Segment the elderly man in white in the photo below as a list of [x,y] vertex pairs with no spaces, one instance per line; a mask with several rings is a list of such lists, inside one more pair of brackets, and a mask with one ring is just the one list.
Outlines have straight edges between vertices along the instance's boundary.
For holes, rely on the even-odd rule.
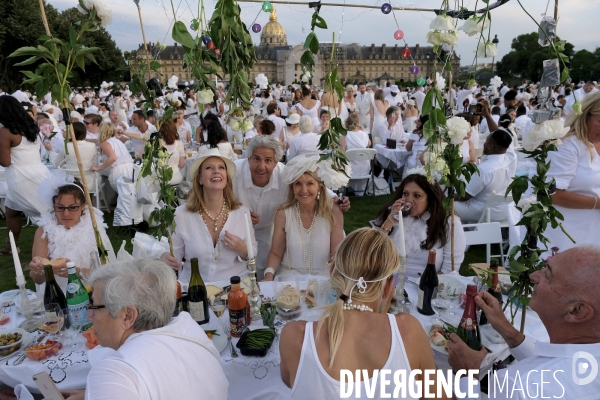
[[[257,259],[257,279],[262,280],[266,266],[266,262],[271,246],[275,213],[280,205],[288,198],[288,185],[284,184],[282,178],[284,164],[277,162],[283,155],[283,151],[278,140],[272,136],[260,135],[253,138],[247,146],[248,158],[234,161],[236,165],[236,174],[233,179],[233,188],[235,197],[250,210],[256,239],[258,244]],[[350,203],[346,197],[339,206],[344,212],[350,208]],[[335,196],[337,203],[339,199],[330,190],[330,195]]]
[[[497,370],[494,377],[490,376],[490,387],[487,398],[494,399],[557,398],[586,400],[598,399],[600,391],[600,378],[597,373],[600,362],[600,293],[597,289],[597,283],[600,279],[600,247],[583,246],[573,248],[548,258],[545,268],[529,275],[534,284],[529,306],[536,312],[548,332],[550,343],[537,341],[520,333],[506,318],[498,301],[486,292],[479,293],[474,302],[485,314],[492,327],[504,338],[517,362],[506,369]],[[478,369],[487,352],[484,348],[479,351],[471,350],[456,334],[452,333],[448,360],[453,369]],[[462,391],[466,391],[469,378],[462,378],[460,384]],[[479,382],[474,381],[475,393],[479,393]]]
[[386,143],[387,139],[392,139],[398,142],[402,143],[406,143],[408,140],[408,134],[404,130],[400,113],[400,108],[395,106],[390,106],[386,111],[386,120],[382,121],[379,129],[381,141],[382,145]]

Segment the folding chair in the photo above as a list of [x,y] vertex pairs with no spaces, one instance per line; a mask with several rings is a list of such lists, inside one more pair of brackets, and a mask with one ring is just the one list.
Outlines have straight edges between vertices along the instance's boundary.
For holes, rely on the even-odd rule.
[[[362,180],[366,178],[367,182],[365,186],[364,193],[366,194],[369,184],[369,180],[374,181],[373,161],[375,156],[377,152],[375,149],[367,148],[362,149],[352,149],[345,152],[347,157],[349,161],[369,161],[370,165],[370,174],[366,175],[360,175],[358,176],[353,173],[351,174],[350,181],[355,180]],[[375,197],[375,192],[373,189],[373,197]]]
[[468,224],[463,225],[464,232],[467,246],[486,244],[486,261],[489,265],[492,256],[490,250],[491,244],[500,244],[501,260],[504,265],[504,253],[502,245],[503,242],[500,224],[499,222],[492,222],[490,223]]

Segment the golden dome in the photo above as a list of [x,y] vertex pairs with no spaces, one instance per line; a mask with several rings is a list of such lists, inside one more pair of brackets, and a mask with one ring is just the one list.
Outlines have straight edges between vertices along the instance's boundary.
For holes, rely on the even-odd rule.
[[277,9],[273,8],[270,14],[269,21],[262,30],[261,37],[260,45],[271,45],[282,46],[287,45],[287,39],[285,31],[282,25],[277,22],[277,15],[276,10]]

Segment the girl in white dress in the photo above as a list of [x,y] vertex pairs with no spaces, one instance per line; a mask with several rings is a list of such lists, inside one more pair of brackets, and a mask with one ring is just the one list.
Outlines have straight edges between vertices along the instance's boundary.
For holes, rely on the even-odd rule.
[[91,168],[92,171],[109,171],[108,176],[109,182],[114,191],[118,193],[117,186],[117,181],[122,176],[131,176],[133,169],[133,160],[126,147],[120,140],[115,137],[117,131],[112,124],[102,124],[100,131],[100,147],[102,154],[106,157],[104,162],[100,166],[93,165]]
[[109,115],[110,111],[105,103],[101,103],[100,105],[100,109],[98,112],[98,116],[99,114],[102,118],[104,123],[110,123],[110,119]]
[[302,90],[303,99],[300,102],[296,104],[296,110],[300,116],[308,115],[312,118],[313,126],[317,126],[320,124],[319,117],[319,113],[321,102],[317,100],[311,98],[311,91],[309,87],[303,85]]
[[[357,114],[351,114],[345,122],[347,131],[346,136],[342,136],[340,140],[340,149],[343,151],[354,149],[362,149],[371,147],[371,142],[367,133],[361,129],[360,122],[360,116]],[[350,163],[352,175],[357,176],[362,176],[370,174],[370,162],[366,160],[364,161],[351,161]],[[348,185],[353,188],[355,192],[364,192],[366,183],[366,180],[354,180]]]
[[122,99],[120,91],[114,91],[113,94],[113,100],[112,98],[113,105],[113,109],[118,112],[119,120],[124,122],[127,123],[127,111],[128,107],[126,102]]
[[161,146],[167,149],[169,156],[166,162],[170,165],[173,172],[172,178],[169,182],[169,185],[176,185],[182,182],[183,180],[180,169],[184,167],[186,155],[184,145],[179,139],[175,125],[172,121],[166,121],[161,125],[160,130],[163,136],[161,140]]
[[416,120],[414,132],[410,133],[406,147],[407,151],[412,151],[412,153],[407,160],[404,170],[403,179],[408,173],[408,171],[416,167],[422,167],[420,156],[427,148],[426,142],[427,141],[423,134],[422,128],[424,123],[428,121],[429,115],[425,115]]
[[[7,187],[7,193],[5,201],[7,223],[7,229],[12,232],[17,245],[22,225],[22,213],[31,216],[38,216],[47,210],[47,206],[39,201],[37,195],[38,186],[49,174],[48,168],[40,162],[40,143],[38,137],[39,130],[33,119],[29,116],[17,99],[11,96],[0,96],[0,158],[0,165],[6,168],[5,172]],[[0,249],[0,254],[12,254],[7,234],[7,244],[4,249]]]
[[309,274],[329,275],[328,263],[343,237],[343,216],[339,206],[333,204],[333,200],[328,196],[327,187],[337,188],[348,183],[348,178],[340,172],[333,170],[326,161],[319,162],[319,156],[315,155],[302,154],[295,157],[287,163],[282,175],[284,184],[289,185],[288,200],[277,210],[274,221],[274,228],[271,249],[268,256],[264,280],[271,281],[276,273]]
[[389,103],[385,99],[384,93],[382,89],[378,89],[375,93],[374,98],[374,118],[373,123],[370,130],[374,144],[380,143],[380,133],[379,131],[381,123],[386,120],[386,112],[389,107]]
[[407,106],[406,110],[404,110],[402,118],[403,122],[403,127],[406,133],[411,133],[415,130],[415,122],[417,119],[419,113],[415,106],[415,101],[410,98],[407,102]]

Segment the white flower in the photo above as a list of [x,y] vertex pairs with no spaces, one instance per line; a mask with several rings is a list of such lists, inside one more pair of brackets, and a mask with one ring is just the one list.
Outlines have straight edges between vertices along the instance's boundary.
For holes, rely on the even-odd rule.
[[99,0],[79,0],[79,4],[77,8],[80,12],[87,15],[92,9],[96,9],[96,15],[97,19],[100,23],[104,27],[108,25],[112,22],[112,11],[107,7]]
[[439,30],[455,30],[454,20],[450,17],[445,14],[441,14],[441,15],[436,16],[434,20],[432,21],[430,25],[430,29]]
[[253,124],[250,120],[246,119],[240,124],[240,130],[244,132],[245,133],[255,128]]
[[476,56],[482,58],[487,58],[494,57],[498,55],[498,52],[495,45],[492,42],[488,41],[485,42],[481,41],[478,45],[476,53]]
[[233,131],[240,131],[240,122],[237,121],[232,119],[231,121],[230,119],[229,125]]
[[497,76],[494,76],[490,81],[490,86],[495,88],[499,88],[501,86],[502,82],[501,78]]
[[336,190],[343,186],[346,186],[349,180],[349,176],[351,175],[351,168],[349,164],[345,165],[345,170],[346,174],[340,171],[333,169],[330,163],[330,160],[324,160],[317,163],[318,168],[317,172],[317,176],[323,181],[325,186],[332,189],[332,190]]
[[209,104],[213,102],[213,92],[209,89],[206,89],[202,90],[197,93],[198,97],[198,100],[200,104]]
[[163,159],[159,159],[157,162],[157,166],[160,167],[165,167],[167,164],[165,160]]
[[457,29],[464,31],[467,35],[471,37],[481,33],[481,32],[486,30],[489,26],[489,20],[486,16],[480,21],[478,20],[482,17],[474,16],[465,21],[465,23]]
[[436,85],[437,89],[441,91],[444,90],[446,82],[445,80],[440,73],[436,72]]
[[175,89],[176,91],[177,87],[178,77],[174,75],[172,75],[172,77],[168,80],[167,84],[168,88]]
[[441,32],[440,35],[440,40],[442,44],[447,44],[453,46],[457,45],[458,39],[458,34],[454,31],[447,31],[445,32]]
[[255,77],[255,81],[257,85],[258,85],[260,89],[267,89],[268,87],[268,79],[264,74],[260,73]]
[[461,117],[454,117],[447,120],[448,135],[452,144],[456,145],[460,145],[468,134],[471,129],[471,124]]
[[176,107],[180,107],[182,103],[181,102],[180,100],[175,100],[173,103],[174,106]]
[[169,154],[166,150],[162,150],[158,153],[158,157],[161,159],[169,158]]
[[[517,206],[521,211],[524,217],[527,215],[530,208],[534,205],[539,203],[537,200],[536,196],[530,196],[532,197],[525,198],[521,198],[517,205]],[[542,210],[547,211],[547,207],[544,206]]]
[[433,45],[438,45],[442,44],[441,37],[441,32],[437,31],[429,31],[427,34],[427,43],[429,43]]
[[528,151],[532,151],[534,150],[546,141],[556,141],[556,144],[560,144],[558,140],[564,136],[569,131],[569,127],[565,127],[562,121],[558,120],[547,120],[541,124],[537,124],[523,137],[522,144],[523,148]]

